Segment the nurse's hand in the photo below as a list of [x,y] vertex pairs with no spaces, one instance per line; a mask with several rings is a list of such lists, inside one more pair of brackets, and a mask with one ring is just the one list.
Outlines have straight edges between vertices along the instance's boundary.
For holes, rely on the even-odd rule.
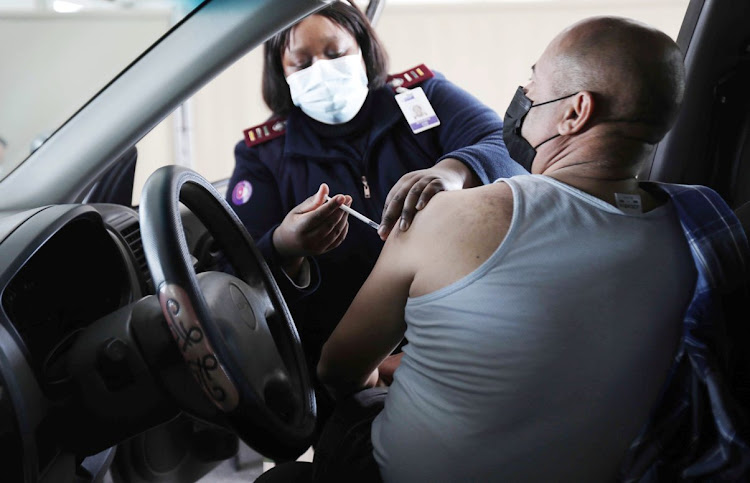
[[392,229],[398,224],[399,229],[403,231],[407,230],[411,224],[416,213],[425,207],[434,195],[442,191],[456,190],[480,185],[480,180],[472,170],[464,163],[454,158],[446,158],[431,168],[411,172],[404,175],[392,188],[386,198],[380,227],[378,233],[382,240],[386,240]]
[[283,259],[284,268],[290,276],[294,277],[302,263],[303,257],[323,254],[338,246],[345,238],[348,232],[348,214],[339,208],[342,204],[352,205],[352,197],[343,195],[335,195],[328,203],[324,201],[330,190],[326,184],[321,184],[318,192],[290,211],[274,232],[272,238],[275,249]]

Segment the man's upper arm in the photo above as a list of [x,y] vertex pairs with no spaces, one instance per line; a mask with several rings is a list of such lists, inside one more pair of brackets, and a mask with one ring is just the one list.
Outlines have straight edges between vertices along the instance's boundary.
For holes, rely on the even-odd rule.
[[413,240],[418,234],[418,230],[411,229],[407,232],[393,231],[387,241],[375,267],[324,347],[318,368],[318,374],[323,382],[334,387],[354,386],[361,385],[385,357],[389,355],[402,339],[405,330],[404,311],[414,271]]

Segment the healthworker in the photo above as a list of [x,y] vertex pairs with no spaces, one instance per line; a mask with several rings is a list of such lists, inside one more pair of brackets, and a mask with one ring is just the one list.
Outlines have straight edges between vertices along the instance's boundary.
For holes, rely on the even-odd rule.
[[[263,97],[273,114],[269,121],[246,130],[245,137],[235,148],[236,164],[226,196],[270,265],[289,304],[313,374],[322,347],[372,269],[390,229],[407,230],[414,215],[439,191],[461,189],[527,172],[510,158],[502,140],[502,120],[489,108],[424,65],[388,77],[386,53],[363,13],[349,3],[336,2],[270,39],[264,46]],[[344,203],[373,221],[376,228],[350,217],[338,207]]]

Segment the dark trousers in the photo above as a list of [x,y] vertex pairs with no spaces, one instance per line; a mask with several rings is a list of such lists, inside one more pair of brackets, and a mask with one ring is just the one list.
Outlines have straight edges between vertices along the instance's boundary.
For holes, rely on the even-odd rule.
[[257,479],[255,483],[327,483],[336,482],[381,483],[381,479],[378,466],[373,456],[373,448],[371,442],[371,423],[384,407],[384,402],[387,392],[387,388],[374,388],[361,391],[338,403],[322,429],[320,436],[314,447],[315,452],[312,464],[308,463],[292,462],[283,463],[263,474]]
[[373,421],[383,408],[387,392],[387,388],[373,388],[361,391],[340,402],[327,422],[316,445],[313,463],[313,482],[352,481],[364,483],[381,483],[381,479],[378,466],[373,456],[373,449],[371,441],[371,426]]

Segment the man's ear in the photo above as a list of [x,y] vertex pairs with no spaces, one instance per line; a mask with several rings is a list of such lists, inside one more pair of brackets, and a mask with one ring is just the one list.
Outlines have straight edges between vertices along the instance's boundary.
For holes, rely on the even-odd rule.
[[580,91],[571,98],[567,103],[561,120],[558,125],[558,131],[561,136],[570,135],[580,133],[590,123],[595,107],[593,94],[588,91]]

